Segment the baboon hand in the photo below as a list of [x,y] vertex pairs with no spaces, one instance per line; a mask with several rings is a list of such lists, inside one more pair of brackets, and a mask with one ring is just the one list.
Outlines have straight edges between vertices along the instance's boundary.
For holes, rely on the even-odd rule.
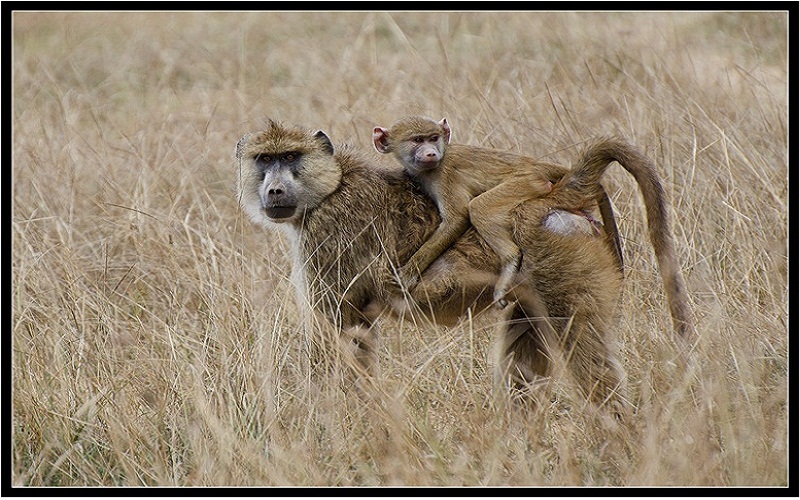
[[404,266],[399,271],[399,277],[401,286],[407,291],[411,290],[418,284],[419,280],[419,275],[415,270],[408,266]]

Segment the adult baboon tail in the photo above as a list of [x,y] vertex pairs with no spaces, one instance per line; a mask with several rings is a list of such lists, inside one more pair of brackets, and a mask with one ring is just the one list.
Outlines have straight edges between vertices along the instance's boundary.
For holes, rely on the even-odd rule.
[[621,165],[635,178],[643,195],[647,216],[648,227],[668,301],[675,331],[684,338],[694,331],[686,286],[676,254],[668,216],[664,190],[654,165],[649,159],[625,142],[614,139],[602,139],[591,145],[584,153],[576,167],[559,182],[565,191],[576,191],[595,198],[601,188],[599,181],[611,162],[615,161]]

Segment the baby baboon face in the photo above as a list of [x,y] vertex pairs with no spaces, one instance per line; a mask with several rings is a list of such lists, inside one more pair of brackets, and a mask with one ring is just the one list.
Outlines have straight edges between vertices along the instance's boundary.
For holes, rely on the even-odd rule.
[[383,154],[393,153],[408,172],[416,175],[437,169],[441,163],[450,140],[451,131],[448,123],[445,118],[438,122],[428,118],[413,116],[398,121],[389,129],[378,127],[373,128],[373,143],[376,150]]
[[314,133],[295,128],[284,128],[273,124],[266,130],[243,137],[237,146],[237,158],[239,162],[239,189],[240,203],[255,223],[299,223],[307,210],[313,208],[338,185],[341,173],[333,157],[334,149],[327,135],[321,131]]

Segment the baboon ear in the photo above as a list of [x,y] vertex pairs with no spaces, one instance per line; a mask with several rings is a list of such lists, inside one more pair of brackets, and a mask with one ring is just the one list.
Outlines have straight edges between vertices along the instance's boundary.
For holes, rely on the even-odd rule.
[[449,144],[451,139],[451,130],[447,121],[446,118],[443,118],[437,123],[442,127],[443,131],[443,136],[446,144]]
[[380,127],[375,127],[373,130],[373,144],[375,148],[379,153],[386,154],[390,152],[389,147],[389,142],[388,140],[389,132],[387,129]]
[[323,147],[329,154],[334,155],[334,148],[331,141],[327,135],[321,130],[318,130],[313,136],[318,139],[322,142]]
[[237,159],[241,159],[242,157],[243,152],[244,144],[248,141],[252,134],[250,133],[249,133],[245,135],[237,142],[236,146],[235,153]]

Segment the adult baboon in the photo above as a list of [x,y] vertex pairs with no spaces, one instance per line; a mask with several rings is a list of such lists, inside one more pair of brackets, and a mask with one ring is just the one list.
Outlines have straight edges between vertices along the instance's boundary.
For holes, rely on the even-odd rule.
[[[269,228],[277,226],[290,237],[298,288],[304,291],[310,304],[340,328],[343,340],[367,373],[375,370],[375,311],[385,307],[399,309],[404,300],[397,298],[397,271],[435,230],[439,223],[437,209],[404,172],[380,169],[346,147],[335,148],[323,132],[314,132],[298,127],[286,127],[271,120],[265,130],[244,136],[236,147],[239,201],[252,220]],[[549,372],[548,343],[560,342],[566,350],[566,362],[585,393],[597,404],[614,397],[622,378],[609,333],[617,305],[622,275],[612,246],[602,237],[582,227],[591,224],[586,218],[554,207],[542,220],[541,209],[525,203],[513,210],[512,219],[515,240],[524,255],[512,295],[517,301],[498,342],[501,372],[523,384]],[[482,309],[492,302],[492,293],[500,268],[499,260],[474,230],[469,230],[425,271],[419,284],[410,294],[415,306],[439,323],[452,324],[469,308]]]

